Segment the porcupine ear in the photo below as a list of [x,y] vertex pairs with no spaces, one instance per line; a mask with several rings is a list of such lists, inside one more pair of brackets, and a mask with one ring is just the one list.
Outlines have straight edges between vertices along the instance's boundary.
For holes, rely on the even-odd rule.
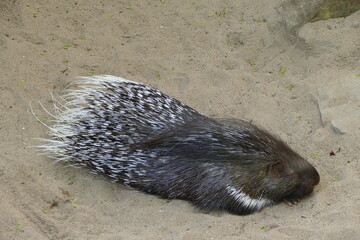
[[276,178],[289,176],[295,173],[296,172],[292,169],[287,167],[281,162],[277,162],[277,163],[270,165],[267,170],[267,176],[271,178]]

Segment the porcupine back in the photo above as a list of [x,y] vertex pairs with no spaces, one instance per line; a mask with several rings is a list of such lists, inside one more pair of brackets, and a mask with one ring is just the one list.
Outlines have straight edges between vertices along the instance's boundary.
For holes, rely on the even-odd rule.
[[[299,177],[287,177],[293,173],[285,159],[294,159],[299,168],[312,170],[310,165],[283,143],[268,133],[244,121],[231,119],[209,119],[189,107],[151,87],[113,76],[94,76],[85,78],[77,83],[80,87],[64,96],[64,103],[59,106],[54,125],[49,128],[53,139],[47,140],[49,143],[41,146],[50,157],[80,165],[88,166],[95,172],[102,172],[116,182],[120,182],[138,189],[167,198],[180,198],[189,200],[201,208],[214,209],[226,209],[236,213],[248,213],[273,203],[290,194],[289,201],[301,199],[302,195],[292,193],[299,186]],[[279,162],[283,161],[279,168]],[[269,170],[274,165],[273,170]]]
[[[175,128],[199,116],[196,111],[150,87],[117,77],[105,75],[105,76],[84,77],[79,81],[75,83],[80,88],[68,90],[67,94],[62,97],[62,102],[57,101],[55,123],[49,130],[54,139],[46,140],[49,144],[41,146],[49,156],[57,160],[68,161],[74,164],[93,166],[95,171],[104,173],[114,180],[128,183],[132,181],[120,175],[119,169],[141,169],[138,165],[147,165],[147,161],[143,161],[143,155],[141,149],[133,149],[137,144],[161,132]],[[147,160],[149,156],[145,156]]]

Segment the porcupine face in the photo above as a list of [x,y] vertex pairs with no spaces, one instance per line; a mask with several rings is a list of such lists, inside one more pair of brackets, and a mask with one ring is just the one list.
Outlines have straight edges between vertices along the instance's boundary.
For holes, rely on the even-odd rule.
[[[266,131],[244,121],[233,119],[223,119],[218,121],[222,123],[222,127],[225,133],[223,134],[225,143],[232,152],[236,152],[237,160],[232,162],[229,168],[231,183],[228,188],[228,192],[235,200],[236,204],[230,207],[230,210],[242,214],[246,214],[283,200],[292,204],[296,203],[304,197],[310,194],[319,182],[319,174],[313,166],[283,142]],[[231,138],[228,134],[231,133]]]
[[[315,186],[319,183],[320,179],[319,175],[315,168],[308,163],[305,159],[300,159],[302,160],[298,160],[297,164],[291,168],[295,172],[291,172],[289,177],[293,177],[291,175],[295,175],[297,185],[296,183],[287,193],[289,193],[281,199],[290,204],[294,204],[298,203],[301,199],[312,193]],[[298,163],[302,163],[303,166],[299,168]]]
[[275,153],[280,161],[277,163],[268,167],[265,181],[268,186],[269,191],[275,201],[280,201],[282,200],[290,204],[296,204],[303,198],[308,195],[311,194],[315,186],[319,183],[320,179],[318,172],[313,166],[300,156],[283,143],[280,143],[285,155],[282,155],[280,149]]

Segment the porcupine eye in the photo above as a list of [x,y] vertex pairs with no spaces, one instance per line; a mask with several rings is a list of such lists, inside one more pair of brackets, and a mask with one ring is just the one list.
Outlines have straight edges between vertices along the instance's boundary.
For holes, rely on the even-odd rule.
[[300,200],[313,192],[315,186],[319,184],[320,178],[319,174],[318,173],[314,167],[310,165],[311,166],[308,166],[299,174],[301,177],[299,186],[294,190],[294,192],[285,197],[284,200],[285,201],[292,204],[295,204]]
[[267,172],[267,176],[271,178],[281,178],[290,176],[294,174],[295,173],[294,170],[287,168],[281,163],[277,163],[268,167]]
[[283,163],[279,162],[268,167],[267,172],[267,177],[268,187],[274,200],[279,201],[284,200],[290,202],[296,202],[302,194],[299,194],[305,191],[301,188],[303,188],[299,183],[300,181],[299,174],[291,168],[287,167]]

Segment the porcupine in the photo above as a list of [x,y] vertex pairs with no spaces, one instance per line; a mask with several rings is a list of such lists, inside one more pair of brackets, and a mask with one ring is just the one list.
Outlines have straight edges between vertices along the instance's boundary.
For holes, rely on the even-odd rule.
[[319,174],[313,166],[279,139],[266,131],[246,121],[235,119],[215,119],[204,116],[193,109],[149,86],[113,76],[106,75],[102,76],[83,77],[78,83],[80,88],[70,90],[63,98],[64,102],[56,107],[55,124],[49,127],[52,138],[47,140],[41,147],[49,157],[72,164],[90,167],[93,172],[105,174],[115,182],[119,182],[136,189],[170,199],[176,198],[188,200],[201,209],[227,210],[237,214],[248,214],[281,201],[295,203],[311,193],[320,180]]

